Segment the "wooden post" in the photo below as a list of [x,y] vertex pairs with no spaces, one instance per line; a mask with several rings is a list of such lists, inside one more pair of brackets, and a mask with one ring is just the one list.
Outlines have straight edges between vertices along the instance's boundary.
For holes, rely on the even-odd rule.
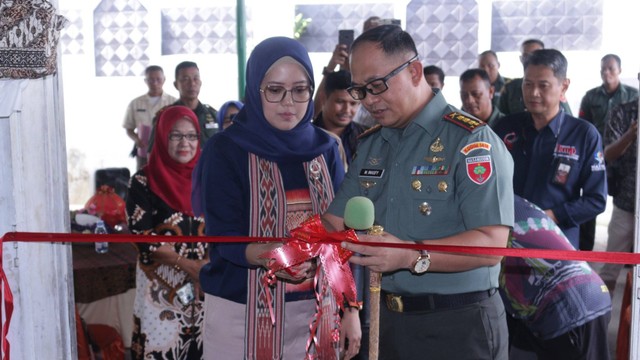
[[[369,360],[377,360],[379,355],[379,321],[380,311],[381,273],[375,272],[370,270],[369,284],[370,296],[370,314],[369,343]],[[381,235],[383,232],[383,227],[375,224],[367,233],[371,235]]]

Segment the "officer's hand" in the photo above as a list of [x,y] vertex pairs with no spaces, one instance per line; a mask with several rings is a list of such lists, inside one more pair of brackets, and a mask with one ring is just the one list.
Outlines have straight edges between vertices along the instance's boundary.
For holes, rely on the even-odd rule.
[[388,272],[400,269],[408,269],[417,257],[417,250],[368,246],[363,243],[370,242],[407,243],[386,232],[381,235],[359,235],[358,237],[361,243],[342,242],[342,247],[364,256],[352,256],[349,261],[354,264],[366,266],[372,270],[378,272]]

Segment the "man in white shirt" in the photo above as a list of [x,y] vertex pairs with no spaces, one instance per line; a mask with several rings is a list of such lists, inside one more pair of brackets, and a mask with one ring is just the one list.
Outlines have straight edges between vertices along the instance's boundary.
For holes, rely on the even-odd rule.
[[170,105],[178,99],[162,91],[165,80],[163,69],[159,66],[153,65],[145,68],[145,82],[148,88],[147,93],[132,100],[128,106],[123,124],[127,134],[134,142],[135,146],[132,155],[135,155],[138,170],[147,164],[147,151],[149,139],[151,133],[152,121],[156,113],[165,106]]

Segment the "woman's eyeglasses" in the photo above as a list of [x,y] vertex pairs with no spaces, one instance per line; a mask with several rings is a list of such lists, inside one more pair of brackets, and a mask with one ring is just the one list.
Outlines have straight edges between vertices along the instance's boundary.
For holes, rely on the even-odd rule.
[[169,140],[178,142],[182,140],[183,138],[191,142],[196,141],[199,139],[199,135],[194,133],[185,134],[177,133],[170,133],[169,136]]
[[289,91],[291,93],[292,101],[300,103],[304,103],[309,101],[311,97],[312,89],[309,85],[299,86],[295,86],[289,90],[282,86],[276,85],[268,85],[263,88],[259,89],[264,95],[267,102],[274,103],[278,103],[284,100],[284,99]]

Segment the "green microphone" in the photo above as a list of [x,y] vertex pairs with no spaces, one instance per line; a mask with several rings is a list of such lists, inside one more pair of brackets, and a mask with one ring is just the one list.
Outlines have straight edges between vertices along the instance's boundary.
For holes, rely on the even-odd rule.
[[[371,350],[369,346],[370,340],[370,336],[378,337],[378,331],[370,332],[371,327],[372,303],[373,298],[367,286],[370,281],[371,274],[367,269],[360,265],[351,264],[352,273],[354,278],[358,296],[358,301],[362,301],[363,305],[362,313],[360,313],[362,326],[362,336],[360,354],[365,357]],[[361,234],[365,234],[374,227],[375,214],[374,205],[372,201],[366,197],[360,196],[356,196],[349,199],[345,205],[344,220],[345,226],[354,230]],[[376,317],[379,312],[379,305],[375,309],[374,319]],[[379,291],[377,294],[379,303]],[[360,256],[358,253],[353,256]]]
[[356,196],[349,199],[346,204],[344,214],[344,222],[346,227],[359,231],[366,231],[373,227],[375,218],[374,204],[369,198],[362,196]]

